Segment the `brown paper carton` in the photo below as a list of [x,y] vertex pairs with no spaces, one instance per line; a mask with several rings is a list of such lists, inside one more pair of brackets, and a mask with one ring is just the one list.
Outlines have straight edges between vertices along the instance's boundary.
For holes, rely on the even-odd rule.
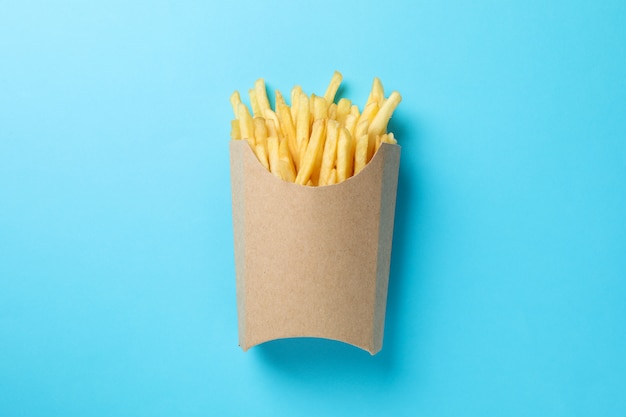
[[286,182],[269,173],[258,161],[246,141],[236,140],[230,142],[233,215],[239,333],[239,344],[244,351],[257,344],[276,339],[296,337],[315,337],[343,341],[375,354],[382,348],[400,152],[400,146],[384,143],[368,165],[357,175],[339,184],[319,187],[309,187]]

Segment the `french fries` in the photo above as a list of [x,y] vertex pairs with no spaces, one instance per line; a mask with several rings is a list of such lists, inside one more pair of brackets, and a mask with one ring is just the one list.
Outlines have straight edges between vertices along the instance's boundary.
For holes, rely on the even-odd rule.
[[250,101],[250,109],[242,102],[240,93],[236,91],[229,97],[235,118],[231,122],[231,140],[246,140],[259,161],[266,169],[278,178],[304,186],[321,186],[337,184],[359,173],[369,162],[383,143],[398,144],[393,132],[387,132],[389,121],[401,100],[400,94],[394,90],[386,99],[381,81],[375,77],[366,103],[362,111],[346,97],[334,102],[342,80],[341,72],[335,71],[323,96],[305,94],[300,86],[296,86],[290,91],[291,107],[279,91],[275,91],[275,109],[271,108],[264,79],[260,78],[254,84],[254,88],[248,90]]

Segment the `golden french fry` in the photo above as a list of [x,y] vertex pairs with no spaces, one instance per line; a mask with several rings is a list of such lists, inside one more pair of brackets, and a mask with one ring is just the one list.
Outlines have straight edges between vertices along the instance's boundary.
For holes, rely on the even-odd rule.
[[242,103],[239,92],[235,91],[230,97],[231,106],[232,106],[235,118],[237,119],[239,118],[238,113],[238,107],[240,103]]
[[293,155],[297,154],[298,147],[297,146],[296,129],[291,116],[291,113],[287,105],[283,103],[277,103],[277,115],[281,125],[284,137],[286,138],[288,142],[289,152]]
[[[310,117],[309,104],[308,97],[302,92],[299,97],[298,112],[296,122],[296,136],[297,140],[298,150],[301,148],[303,143],[305,144],[305,150],[308,143],[310,128]],[[300,164],[296,163],[297,167]]]
[[235,119],[231,121],[231,139],[234,140],[239,140],[241,139],[241,135],[240,126],[239,120]]
[[[380,141],[380,135],[378,135],[368,134],[368,142],[367,157],[366,161],[369,162],[372,158],[378,148]],[[378,147],[377,145],[378,142]]]
[[[326,139],[322,155],[319,173],[319,178],[317,182],[320,185],[326,185],[328,181],[331,170],[333,169],[336,163],[337,155],[337,144],[340,124],[334,120],[329,120],[327,123]],[[313,179],[314,183],[315,179]]]
[[254,125],[253,120],[247,107],[243,103],[239,103],[238,108],[238,116],[240,123],[240,131],[242,139],[254,140]]
[[283,130],[282,132],[282,127],[278,118],[278,117],[274,111],[270,109],[265,109],[264,114],[265,119],[273,121],[275,125],[278,136],[280,138],[284,137]]
[[255,143],[254,150],[257,157],[264,167],[269,170],[269,165],[267,151],[267,131],[265,122],[264,118],[256,117],[253,119],[254,129],[254,139]]
[[397,144],[397,140],[395,139],[394,135],[391,131],[390,133],[386,133],[377,137],[378,139],[377,146],[377,150],[382,144],[383,143],[393,144]]
[[288,148],[288,142],[284,139],[280,141],[279,148],[280,166],[282,178],[290,182],[295,182],[296,172],[292,158]]
[[279,142],[277,136],[269,136],[267,140],[268,155],[270,170],[272,174],[282,179],[280,167],[279,146]]
[[351,136],[355,135],[356,126],[358,121],[358,118],[353,115],[355,114],[348,114],[345,119],[344,125],[348,130]]
[[[302,161],[303,161],[305,156],[308,143],[308,141],[302,141],[299,146],[298,152],[297,155],[294,155],[294,162],[297,168],[297,172],[299,172],[301,168]],[[295,163],[296,159],[299,162]]]
[[292,167],[288,162],[281,158],[280,163],[280,167],[281,177],[286,181],[291,182],[295,182],[296,176],[295,172]]
[[351,176],[352,176],[353,172],[354,150],[352,137],[348,129],[344,127],[339,129],[339,136],[337,146],[337,158],[336,162],[337,180],[338,183],[344,181]]
[[262,117],[262,115],[258,101],[257,95],[255,89],[250,89],[249,91],[250,103],[252,110],[252,116],[255,117]]
[[335,103],[331,103],[328,107],[328,119],[332,120],[336,120],[337,116],[337,104]]
[[374,155],[377,152],[383,142],[387,140],[386,137],[389,135],[385,134],[382,134],[384,135],[378,135],[377,137],[376,135]]
[[338,101],[337,106],[337,113],[336,120],[340,122],[340,123],[344,123],[347,115],[350,114],[351,106],[352,104],[350,100],[345,98],[342,98]]
[[359,122],[363,120],[367,120],[370,125],[375,116],[379,110],[378,103],[374,101],[373,101],[365,107],[359,118]]
[[297,174],[295,183],[302,185],[307,184],[311,178],[311,175],[315,167],[317,156],[320,152],[324,144],[326,121],[325,119],[319,119],[313,122],[310,140],[309,140],[303,160],[301,160],[300,168]]
[[356,143],[354,165],[354,175],[358,174],[365,166],[368,162],[367,160],[369,141],[368,131],[369,123],[370,122],[366,119],[360,121],[357,125],[355,132],[355,139]]
[[322,97],[317,96],[313,95],[311,101],[312,110],[311,108],[312,116],[313,121],[320,119],[328,119],[328,102]]
[[350,109],[350,114],[353,114],[356,118],[358,120],[360,116],[360,111],[358,107],[358,106],[353,104]]
[[316,94],[312,93],[309,98],[308,96],[309,110],[309,123],[312,128],[312,123],[316,120],[315,117],[315,102]]
[[268,134],[268,138],[270,136],[274,136],[278,137],[278,132],[276,128],[275,122],[271,119],[265,119],[266,126]]
[[357,138],[361,136],[366,135],[368,132],[369,125],[369,121],[366,119],[359,121],[356,127],[354,137]]
[[366,133],[356,138],[356,144],[354,164],[354,175],[356,175],[364,168],[367,163],[368,136]]
[[[372,101],[367,105],[361,114],[359,121],[359,123],[364,120],[368,120],[368,126],[369,126],[377,113],[379,109],[377,101]],[[369,135],[367,157],[366,162],[369,162],[376,149],[376,135]]]
[[401,96],[398,92],[394,91],[384,103],[372,121],[369,127],[368,133],[376,135],[379,135],[386,132],[387,125],[393,113],[398,105],[401,101]]
[[328,104],[334,102],[334,99],[342,80],[342,75],[339,71],[335,71],[324,95],[324,98]]
[[333,168],[330,173],[329,176],[327,183],[324,185],[332,185],[337,183],[338,181],[337,169]]
[[254,125],[254,129],[255,143],[259,144],[263,144],[266,142],[268,134],[266,124],[264,119],[260,117],[255,117],[253,120]]
[[382,83],[378,77],[374,77],[373,84],[367,101],[366,106],[372,102],[377,102],[379,109],[383,104],[385,99],[384,96],[384,91]]
[[263,166],[269,171],[270,169],[269,165],[267,152],[265,147],[264,144],[256,144],[255,148],[254,148],[256,156]]
[[294,86],[291,91],[291,113],[292,119],[295,123],[296,122],[298,113],[299,111],[299,102],[300,96],[303,92],[301,87],[299,86]]
[[261,115],[265,115],[266,111],[271,109],[268,98],[264,79],[260,78],[255,82],[254,89],[256,93],[256,97]]
[[276,89],[274,93],[275,95],[275,108],[278,109],[279,105],[287,105],[283,96],[281,92],[277,89]]

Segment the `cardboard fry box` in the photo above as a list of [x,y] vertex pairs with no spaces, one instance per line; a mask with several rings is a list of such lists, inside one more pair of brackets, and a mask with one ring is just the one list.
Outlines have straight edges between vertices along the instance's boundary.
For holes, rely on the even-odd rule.
[[357,175],[339,184],[319,187],[302,186],[281,180],[266,170],[259,162],[247,142],[243,140],[230,140],[234,241],[239,334],[239,344],[243,350],[270,340],[297,337],[314,337],[338,340],[358,347],[374,354],[382,349],[400,152],[400,146],[384,143],[366,167]]

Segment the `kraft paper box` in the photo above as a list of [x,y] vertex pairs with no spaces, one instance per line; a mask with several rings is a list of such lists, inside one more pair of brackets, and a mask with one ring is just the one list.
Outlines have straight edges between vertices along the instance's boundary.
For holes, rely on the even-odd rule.
[[236,284],[240,346],[245,351],[251,347],[270,340],[297,337],[316,337],[336,340],[351,344],[374,354],[382,349],[400,153],[400,146],[384,143],[366,167],[357,175],[339,184],[319,187],[303,186],[284,181],[274,176],[261,165],[245,140],[232,140],[230,145]]

